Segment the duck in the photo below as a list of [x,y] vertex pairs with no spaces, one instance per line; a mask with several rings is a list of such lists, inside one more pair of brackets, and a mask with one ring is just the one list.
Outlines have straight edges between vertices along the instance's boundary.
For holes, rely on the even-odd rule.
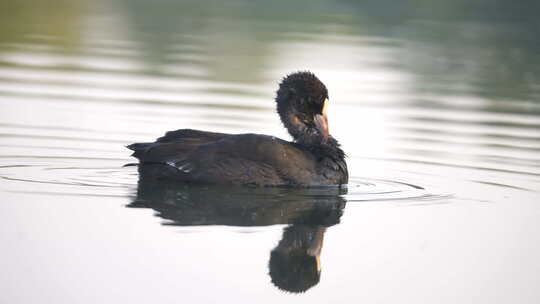
[[133,151],[132,156],[138,159],[139,180],[163,180],[187,184],[206,184],[256,186],[311,187],[333,186],[345,188],[349,180],[345,154],[337,140],[330,135],[327,114],[329,99],[327,87],[311,71],[299,71],[286,75],[280,82],[275,98],[277,112],[283,125],[294,140],[288,141],[272,136],[252,133],[240,134],[232,134],[212,132],[190,129],[181,129],[168,132],[154,142],[129,144],[127,148]]

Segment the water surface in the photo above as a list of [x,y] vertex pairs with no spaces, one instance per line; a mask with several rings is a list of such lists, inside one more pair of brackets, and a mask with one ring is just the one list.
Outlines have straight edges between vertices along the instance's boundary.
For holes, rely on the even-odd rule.
[[[0,15],[0,223],[2,302],[17,303],[175,302],[214,303],[218,300],[265,303],[376,303],[539,303],[540,293],[535,286],[540,279],[540,103],[540,26],[533,1],[501,4],[489,1],[414,3],[301,1],[294,4],[283,1],[152,1],[75,1],[53,0],[37,3],[26,1],[1,4]],[[273,98],[279,79],[289,72],[309,69],[327,85],[330,95],[329,120],[331,131],[347,152],[351,183],[346,191],[327,189],[300,190],[203,187],[139,184],[136,168],[122,166],[134,161],[124,146],[133,142],[152,141],[168,130],[190,128],[233,133],[254,132],[289,138],[275,114]]]

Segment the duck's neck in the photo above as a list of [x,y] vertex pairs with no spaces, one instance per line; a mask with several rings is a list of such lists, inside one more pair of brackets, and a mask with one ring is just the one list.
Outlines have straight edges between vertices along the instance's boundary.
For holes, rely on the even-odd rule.
[[345,154],[341,148],[337,140],[330,136],[324,138],[320,136],[312,137],[314,136],[307,136],[303,137],[300,137],[295,140],[298,144],[302,146],[311,152],[320,160],[329,159],[335,162],[344,162]]
[[284,113],[278,108],[283,123],[289,133],[293,137],[294,142],[302,146],[306,149],[310,151],[320,160],[325,158],[330,159],[336,162],[344,162],[345,155],[338,142],[331,135],[323,136],[321,131],[314,126],[310,127],[300,121],[297,116],[293,112],[289,112],[288,115]]

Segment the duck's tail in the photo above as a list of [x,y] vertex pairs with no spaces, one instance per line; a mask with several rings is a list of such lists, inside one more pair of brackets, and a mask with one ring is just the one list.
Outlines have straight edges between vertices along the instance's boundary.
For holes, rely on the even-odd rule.
[[125,147],[133,151],[132,156],[136,157],[136,158],[140,159],[140,156],[153,144],[151,143],[135,143],[128,145]]

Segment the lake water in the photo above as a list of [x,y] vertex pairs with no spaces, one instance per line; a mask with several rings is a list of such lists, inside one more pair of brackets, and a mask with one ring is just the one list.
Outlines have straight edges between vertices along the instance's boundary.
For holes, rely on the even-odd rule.
[[[114,1],[23,0],[0,4],[0,266],[0,302],[5,303],[334,303],[540,303],[540,259],[540,27],[537,2],[452,1],[414,2],[369,1],[359,4],[349,1],[298,1],[169,1],[118,0]],[[133,142],[152,141],[169,130],[188,128],[235,133],[254,132],[289,139],[275,112],[273,98],[281,77],[296,70],[311,70],[327,85],[330,95],[329,121],[331,132],[342,144],[348,156],[351,183],[346,191],[324,189],[306,190],[199,187],[138,184],[137,168],[122,166],[135,161],[124,146]]]

